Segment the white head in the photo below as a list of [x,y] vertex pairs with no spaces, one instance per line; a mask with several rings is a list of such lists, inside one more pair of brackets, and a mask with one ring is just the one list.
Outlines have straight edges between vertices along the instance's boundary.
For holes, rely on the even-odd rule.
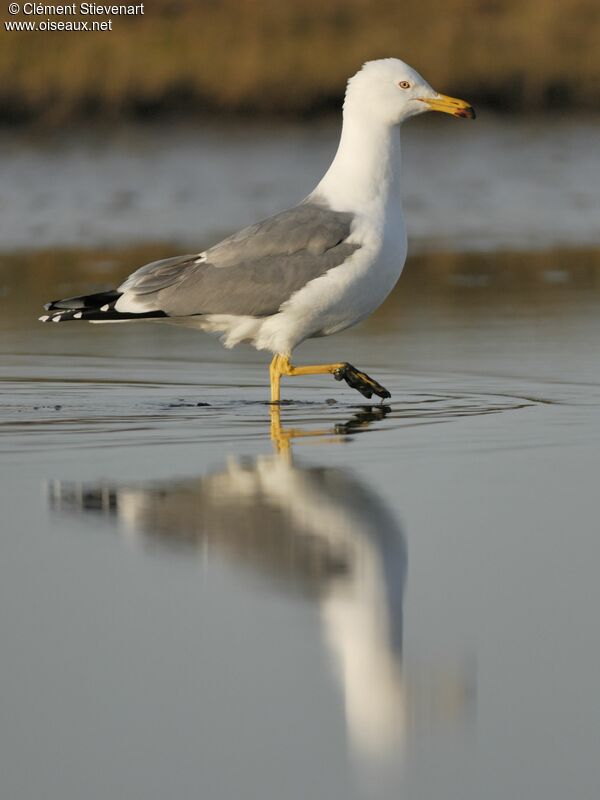
[[411,67],[399,59],[387,58],[366,63],[348,82],[344,107],[345,112],[363,113],[388,125],[397,125],[412,116],[431,110],[440,111],[463,117],[474,118],[475,113],[472,107],[465,101],[439,94]]

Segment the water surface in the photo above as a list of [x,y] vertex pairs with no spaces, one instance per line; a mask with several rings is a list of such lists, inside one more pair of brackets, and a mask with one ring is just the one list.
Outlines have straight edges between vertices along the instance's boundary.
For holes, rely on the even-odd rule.
[[328,377],[287,379],[279,425],[268,414],[266,356],[241,347],[229,353],[210,337],[162,325],[108,326],[38,325],[36,307],[50,296],[112,281],[140,252],[14,255],[4,260],[5,311],[0,322],[0,458],[2,505],[0,616],[2,642],[0,755],[3,793],[12,800],[125,797],[370,798],[592,798],[597,788],[598,673],[600,668],[598,494],[600,419],[599,277],[597,254],[590,252],[413,258],[395,293],[368,322],[343,334],[302,345],[297,361],[348,359],[384,383],[393,393],[387,406],[375,405]]
[[[39,139],[16,132],[0,132],[0,240],[3,250],[66,246],[114,246],[153,240],[177,242],[194,253],[223,235],[300,201],[312,190],[333,158],[339,135],[339,120],[270,127],[249,123],[243,126],[134,127],[63,131]],[[533,249],[559,245],[578,247],[600,244],[600,162],[597,157],[598,117],[550,116],[529,118],[499,117],[478,109],[478,120],[472,123],[437,114],[410,121],[403,127],[403,193],[411,250],[442,250]]]

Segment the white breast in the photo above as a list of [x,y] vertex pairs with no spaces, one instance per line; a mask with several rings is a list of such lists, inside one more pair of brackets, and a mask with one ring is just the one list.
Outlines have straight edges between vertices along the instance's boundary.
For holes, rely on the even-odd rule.
[[400,276],[406,259],[406,236],[402,217],[400,212],[396,215],[389,213],[389,223],[377,225],[367,217],[359,221],[350,240],[359,244],[359,249],[341,265],[308,283],[285,303],[279,313],[265,320],[257,333],[254,344],[259,349],[265,349],[281,353],[289,353],[305,339],[339,332],[359,322],[368,316],[385,300]]

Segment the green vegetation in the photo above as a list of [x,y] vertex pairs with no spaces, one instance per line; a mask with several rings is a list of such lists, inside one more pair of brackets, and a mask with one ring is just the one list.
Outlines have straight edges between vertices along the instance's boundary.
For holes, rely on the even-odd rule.
[[339,103],[346,78],[365,60],[396,54],[415,66],[440,90],[500,108],[536,109],[569,107],[594,108],[600,102],[600,8],[596,0],[312,0],[150,0],[143,16],[113,18],[112,32],[6,32],[2,26],[0,50],[0,117],[4,122],[26,120],[55,125],[79,118],[135,116],[168,113],[191,115],[203,112],[301,115],[323,111]]

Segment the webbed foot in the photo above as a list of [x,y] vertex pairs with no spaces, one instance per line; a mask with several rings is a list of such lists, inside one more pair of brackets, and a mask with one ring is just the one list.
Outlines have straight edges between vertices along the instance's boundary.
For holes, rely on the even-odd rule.
[[337,381],[345,380],[351,388],[358,390],[364,397],[370,399],[374,394],[383,399],[391,398],[390,392],[384,387],[365,373],[357,369],[349,363],[346,363],[332,373]]

